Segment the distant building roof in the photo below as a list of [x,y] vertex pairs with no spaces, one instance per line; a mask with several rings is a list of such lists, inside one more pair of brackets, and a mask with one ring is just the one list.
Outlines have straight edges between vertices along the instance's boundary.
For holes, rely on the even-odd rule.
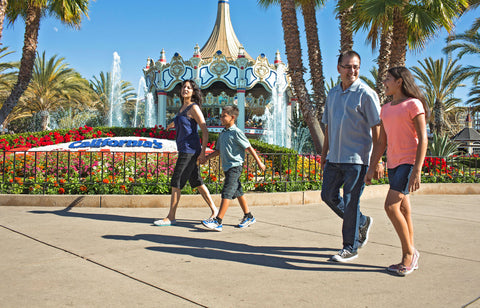
[[480,141],[480,133],[479,133],[474,129],[470,127],[465,127],[467,128],[462,129],[458,134],[453,137],[453,140],[458,141]]
[[[202,60],[212,58],[217,51],[221,51],[224,56],[229,60],[236,60],[238,56],[241,45],[242,46],[236,36],[231,22],[229,4],[228,0],[220,0],[218,3],[217,15],[215,25],[209,38],[200,51]],[[254,60],[245,50],[243,54],[248,60]]]

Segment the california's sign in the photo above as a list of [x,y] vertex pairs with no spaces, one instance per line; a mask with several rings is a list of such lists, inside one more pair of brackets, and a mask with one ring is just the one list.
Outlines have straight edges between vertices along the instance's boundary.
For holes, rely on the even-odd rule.
[[108,137],[106,138],[99,138],[89,139],[65,143],[46,146],[29,149],[29,151],[100,151],[123,152],[177,152],[176,142],[174,140],[150,138],[146,137]]

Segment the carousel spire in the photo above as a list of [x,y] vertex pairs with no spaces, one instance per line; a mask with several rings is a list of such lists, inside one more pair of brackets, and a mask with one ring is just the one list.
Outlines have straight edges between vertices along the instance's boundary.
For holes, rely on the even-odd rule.
[[[215,25],[209,38],[201,50],[202,59],[207,59],[212,58],[217,51],[221,51],[226,58],[230,60],[236,60],[238,56],[241,45],[235,34],[230,17],[230,9],[228,0],[218,0],[217,16]],[[254,60],[253,59],[244,49],[244,56],[250,60]]]
[[159,58],[160,63],[165,64],[167,63],[166,58],[165,52],[163,48],[162,49],[160,56],[160,60]]

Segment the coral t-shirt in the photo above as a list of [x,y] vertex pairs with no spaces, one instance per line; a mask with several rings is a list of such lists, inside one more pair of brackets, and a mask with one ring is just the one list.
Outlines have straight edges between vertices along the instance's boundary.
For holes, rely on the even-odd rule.
[[426,114],[420,99],[410,98],[392,106],[389,102],[382,107],[380,115],[387,138],[387,164],[390,169],[394,168],[402,164],[415,164],[416,153],[418,144],[418,137],[415,128],[413,119],[420,114]]

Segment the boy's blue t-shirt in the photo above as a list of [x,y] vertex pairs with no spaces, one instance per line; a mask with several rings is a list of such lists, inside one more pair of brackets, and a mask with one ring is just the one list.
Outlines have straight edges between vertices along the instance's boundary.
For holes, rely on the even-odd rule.
[[226,171],[233,167],[242,166],[245,159],[245,150],[251,146],[251,145],[244,133],[235,125],[234,125],[229,128],[225,128],[220,134],[217,141],[216,148],[220,153],[220,158],[222,163],[222,167],[224,171]]

